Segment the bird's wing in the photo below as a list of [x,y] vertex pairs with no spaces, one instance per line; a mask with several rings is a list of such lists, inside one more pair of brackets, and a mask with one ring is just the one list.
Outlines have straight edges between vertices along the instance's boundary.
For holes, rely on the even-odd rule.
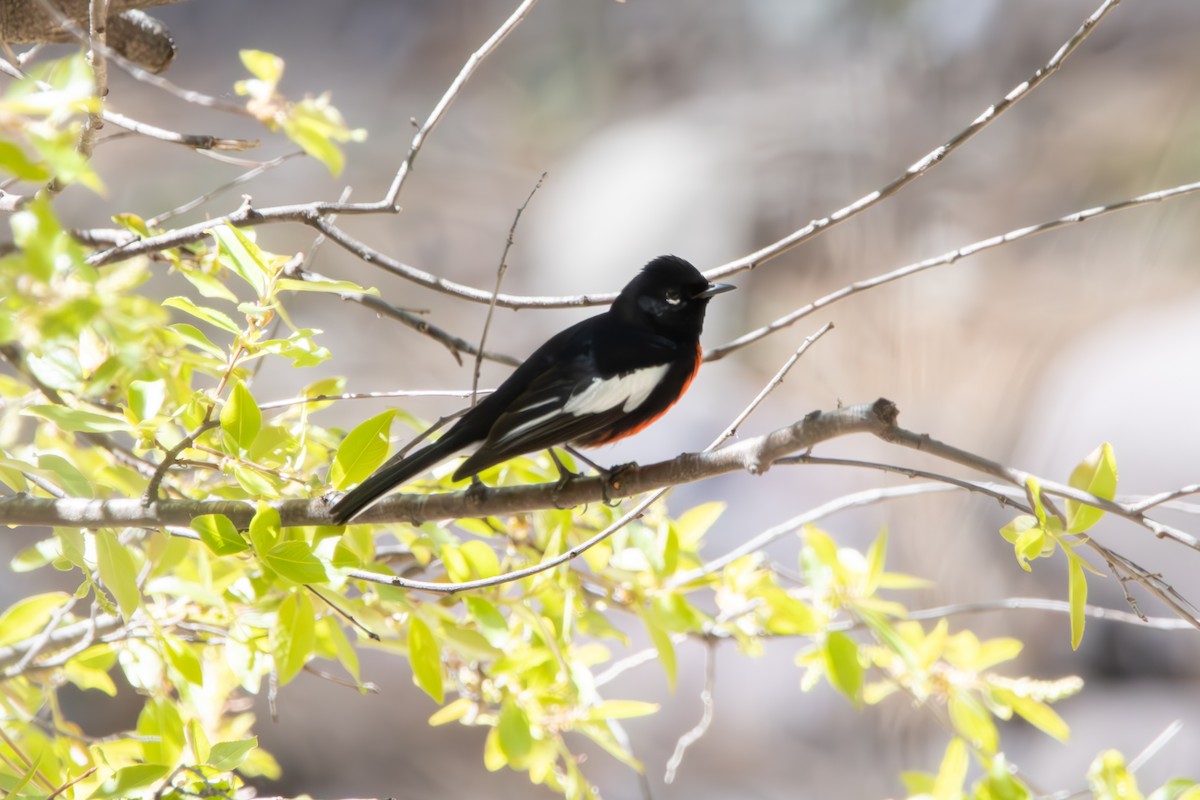
[[518,455],[586,438],[609,429],[644,401],[662,380],[668,369],[668,364],[653,365],[606,378],[599,378],[590,355],[585,353],[556,363],[554,367],[539,374],[508,406],[508,410],[498,417],[480,448],[458,468],[455,477],[461,478]]

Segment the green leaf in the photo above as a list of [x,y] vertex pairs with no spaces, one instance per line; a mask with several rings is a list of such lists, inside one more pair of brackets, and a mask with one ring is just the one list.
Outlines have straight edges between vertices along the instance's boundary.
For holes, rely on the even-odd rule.
[[[136,729],[140,736],[144,760],[153,764],[175,764],[182,755],[185,746],[184,727],[179,707],[176,700],[164,697],[147,699],[138,717]],[[157,672],[159,666],[156,658],[154,664],[149,668]]]
[[248,450],[261,429],[262,421],[261,411],[249,390],[241,381],[236,381],[220,415],[220,424],[227,441],[232,442],[234,450]]
[[168,662],[190,683],[200,687],[203,683],[203,670],[198,654],[190,647],[176,637],[165,633],[162,638]]
[[431,630],[419,617],[412,616],[409,623],[408,646],[410,662],[416,684],[440,705],[444,698],[443,675],[439,646]]
[[675,690],[677,679],[677,661],[675,649],[669,633],[648,615],[643,614],[642,617],[652,643],[658,653],[658,659],[662,666],[666,675],[668,686],[671,691]]
[[717,520],[727,507],[726,502],[714,501],[699,505],[687,510],[676,520],[675,524],[679,534],[680,546],[686,549],[695,549],[703,537]]
[[1186,778],[1176,778],[1169,781],[1150,794],[1148,800],[1200,800],[1200,783]]
[[932,795],[935,800],[960,800],[963,794],[963,788],[969,764],[969,757],[966,745],[960,738],[953,738],[947,747],[932,788]]
[[228,772],[238,768],[245,760],[251,751],[258,746],[258,737],[250,737],[241,739],[217,742],[213,744],[206,760],[207,764],[223,772]]
[[0,616],[0,646],[8,645],[31,637],[43,630],[52,618],[55,610],[61,607],[70,599],[70,595],[62,592],[52,592],[29,596],[18,601],[6,609]]
[[249,532],[250,540],[256,552],[261,556],[265,556],[277,542],[282,530],[279,512],[275,508],[260,502],[255,514],[250,523]]
[[50,174],[44,163],[31,160],[20,147],[9,141],[0,141],[0,169],[22,180],[43,183],[49,180]]
[[396,412],[392,410],[388,410],[365,421],[354,428],[345,438],[337,449],[331,471],[330,479],[335,489],[343,490],[349,486],[360,482],[372,473],[383,461],[387,454],[391,424]]
[[594,720],[619,719],[645,716],[657,713],[660,707],[658,703],[632,700],[605,700],[587,709],[587,718]]
[[38,455],[38,466],[53,473],[58,479],[58,483],[66,492],[68,496],[75,498],[94,498],[94,492],[92,484],[71,461],[55,453],[43,453]]
[[1089,767],[1087,779],[1095,800],[1142,800],[1143,796],[1137,786],[1136,779],[1128,769],[1122,754],[1115,750],[1110,749],[1100,754]]
[[194,317],[229,333],[235,335],[240,334],[240,329],[229,316],[217,310],[196,305],[191,299],[181,296],[173,296],[162,301],[163,306],[174,308],[189,314]]
[[330,102],[329,93],[316,97],[309,97],[289,107],[282,127],[285,134],[308,154],[323,163],[334,176],[340,174],[344,163],[344,157],[336,142],[363,141],[366,137],[366,130],[348,128],[341,114]]
[[861,704],[861,692],[863,680],[863,669],[859,660],[857,643],[847,635],[836,631],[828,634],[824,650],[825,667],[831,684],[853,702],[856,706]]
[[161,764],[133,764],[119,769],[90,795],[90,800],[107,800],[111,798],[129,798],[140,794],[140,790],[147,789],[167,774],[171,767]]
[[427,722],[432,728],[461,720],[477,708],[477,702],[470,697],[459,697],[442,707],[431,715]]
[[962,738],[987,755],[994,755],[998,749],[999,738],[995,723],[983,703],[963,689],[956,689],[948,702],[949,715],[956,733]]
[[1068,559],[1068,583],[1072,650],[1078,649],[1082,639],[1086,621],[1085,610],[1088,589],[1082,559],[1070,549],[1063,547]]
[[129,383],[127,394],[128,405],[130,410],[139,421],[149,419],[157,415],[161,409],[166,399],[166,383],[164,378],[152,381],[134,380]]
[[141,596],[137,583],[137,571],[129,550],[120,543],[115,533],[108,529],[98,529],[95,534],[97,553],[97,565],[101,580],[116,601],[123,617],[128,620],[140,605]]
[[[1072,472],[1069,481],[1070,486],[1107,500],[1112,500],[1115,496],[1118,477],[1114,454],[1110,443],[1104,443],[1085,458]],[[1072,533],[1081,533],[1091,528],[1105,514],[1102,510],[1067,498],[1065,505],[1067,524],[1067,532]]]
[[129,432],[130,424],[124,417],[63,406],[46,404],[28,406],[21,410],[22,415],[35,416],[48,420],[64,431],[90,433]]
[[871,594],[879,587],[884,575],[888,538],[888,531],[884,528],[872,543],[868,550],[866,557],[867,561],[867,572],[863,588],[866,593]]
[[297,675],[313,654],[315,646],[315,621],[313,607],[307,594],[303,592],[293,592],[286,597],[279,607],[275,632],[273,652],[277,674],[281,685],[288,683]]
[[209,340],[207,336],[194,326],[188,323],[178,323],[168,326],[169,331],[186,345],[190,345],[218,359],[226,358],[226,352]]
[[276,86],[283,76],[285,64],[282,58],[268,52],[252,49],[244,49],[239,51],[239,56],[246,69],[258,79],[272,86]]
[[263,558],[267,565],[281,576],[302,584],[327,582],[328,578],[324,565],[313,553],[308,543],[303,541],[287,541],[277,543],[269,549]]
[[218,225],[210,231],[218,245],[221,258],[220,263],[227,267],[253,288],[259,300],[268,300],[272,278],[277,269],[269,262],[273,259],[242,231],[228,225]]
[[1070,733],[1068,724],[1046,703],[1033,697],[1011,690],[1002,688],[993,690],[993,694],[998,701],[1012,708],[1014,712],[1038,729],[1061,742],[1068,741]]
[[508,641],[509,635],[508,622],[495,605],[485,598],[469,595],[465,598],[468,612],[475,622],[477,631],[494,647],[502,647]]
[[242,552],[248,549],[249,545],[228,517],[220,514],[209,514],[193,518],[191,526],[199,535],[202,541],[215,554],[221,556]]
[[300,292],[310,292],[380,296],[377,288],[364,288],[350,281],[314,277],[300,280],[282,278],[277,281],[277,289],[282,290]]
[[497,730],[500,748],[510,763],[518,762],[529,754],[533,743],[530,721],[525,711],[510,698],[506,698],[502,705],[497,725]]

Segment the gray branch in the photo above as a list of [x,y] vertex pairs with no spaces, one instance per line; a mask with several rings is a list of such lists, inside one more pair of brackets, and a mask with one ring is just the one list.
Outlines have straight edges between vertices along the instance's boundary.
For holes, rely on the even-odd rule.
[[[560,489],[553,483],[492,489],[488,488],[425,495],[400,493],[391,495],[359,516],[358,523],[408,522],[416,525],[428,521],[522,513],[557,507],[573,507],[608,499],[622,498],[741,470],[761,475],[779,458],[840,436],[862,432],[882,436],[894,427],[898,411],[892,402],[880,398],[875,403],[814,412],[790,426],[707,453],[686,453],[667,461],[618,469],[606,482],[597,476],[575,480]],[[23,494],[0,499],[0,524],[93,527],[140,527],[189,526],[195,517],[208,514],[225,514],[238,528],[247,528],[256,508],[251,501],[162,499],[145,505],[140,499],[58,499],[36,498]],[[286,500],[273,502],[285,526],[332,524],[329,499],[323,497],[304,500]]]

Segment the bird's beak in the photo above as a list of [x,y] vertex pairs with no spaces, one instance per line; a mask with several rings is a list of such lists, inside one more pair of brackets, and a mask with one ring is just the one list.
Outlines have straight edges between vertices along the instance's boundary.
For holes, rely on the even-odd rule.
[[733,284],[710,283],[706,289],[694,296],[694,299],[705,299],[710,298],[718,294],[730,291],[736,288]]

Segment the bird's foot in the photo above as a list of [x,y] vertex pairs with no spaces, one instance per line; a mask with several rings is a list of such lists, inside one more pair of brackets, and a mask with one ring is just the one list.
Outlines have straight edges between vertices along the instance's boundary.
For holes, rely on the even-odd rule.
[[584,476],[580,473],[576,473],[565,466],[553,449],[549,449],[548,452],[558,471],[559,477],[554,486],[552,493],[553,502],[555,507],[560,510],[565,510],[566,506],[559,505],[559,498],[564,489],[573,481]]
[[620,496],[614,499],[609,492],[618,492],[622,490],[621,477],[628,471],[637,467],[636,462],[626,462],[607,469],[596,467],[602,480],[602,500],[606,506],[615,507],[620,503]]

